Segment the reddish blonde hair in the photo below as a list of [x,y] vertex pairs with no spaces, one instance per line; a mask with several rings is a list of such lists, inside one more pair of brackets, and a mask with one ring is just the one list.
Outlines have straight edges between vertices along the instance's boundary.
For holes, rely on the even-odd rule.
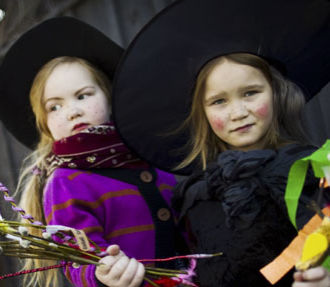
[[[30,94],[30,102],[36,119],[36,123],[40,136],[40,140],[35,151],[24,160],[24,168],[21,173],[16,193],[22,194],[19,205],[28,213],[32,215],[37,220],[46,224],[44,217],[42,202],[44,183],[46,179],[41,180],[39,176],[32,173],[32,169],[37,166],[42,170],[46,167],[46,158],[50,153],[52,144],[54,140],[47,126],[47,115],[45,109],[43,98],[45,84],[52,72],[58,65],[70,63],[79,63],[89,71],[96,82],[103,91],[108,97],[110,105],[110,82],[106,75],[87,61],[83,59],[74,57],[65,57],[53,58],[41,68],[35,78],[31,87]],[[59,278],[60,274],[57,269],[47,271],[47,275],[43,272],[34,273],[29,277],[24,279],[24,286],[60,286]],[[33,259],[27,259],[24,263],[23,269],[31,269],[54,264],[57,262]],[[41,231],[30,230],[30,233],[41,237]]]

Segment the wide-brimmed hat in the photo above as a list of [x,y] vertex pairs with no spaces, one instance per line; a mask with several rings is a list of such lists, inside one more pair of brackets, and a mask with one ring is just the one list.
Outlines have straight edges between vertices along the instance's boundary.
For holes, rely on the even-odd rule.
[[[187,129],[174,133],[187,117],[191,108],[192,93],[197,75],[205,63],[216,57],[231,53],[250,53],[261,56],[304,90],[308,99],[318,92],[329,80],[330,74],[330,25],[329,20],[330,2],[326,0],[248,0],[179,0],[161,12],[144,27],[128,48],[115,77],[113,91],[113,108],[114,118],[120,133],[126,144],[144,159],[165,170],[171,170],[187,156],[188,150],[179,151],[187,142],[190,134]],[[177,173],[190,173],[196,162]]]
[[42,66],[49,61],[54,58],[62,56],[70,56],[82,58],[89,61],[103,71],[112,80],[117,65],[123,53],[123,49],[100,31],[93,27],[75,18],[69,17],[58,17],[44,21],[23,34],[11,47],[3,60],[0,70],[0,119],[11,133],[22,143],[31,148],[37,143],[39,138],[35,124],[35,119],[29,101],[29,93],[34,77]]

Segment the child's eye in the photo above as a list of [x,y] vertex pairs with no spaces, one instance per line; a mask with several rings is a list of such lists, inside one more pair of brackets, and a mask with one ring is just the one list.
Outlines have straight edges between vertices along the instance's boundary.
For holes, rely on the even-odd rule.
[[225,99],[218,99],[214,101],[210,104],[213,105],[219,105],[225,103]]
[[87,94],[82,94],[78,95],[77,99],[80,100],[86,99],[85,98],[89,95]]
[[48,109],[49,112],[53,112],[58,110],[62,107],[61,106],[60,104],[53,104],[55,105],[51,105]]
[[248,91],[244,93],[244,96],[248,96],[246,97],[252,96],[258,93],[258,91],[254,90],[252,91]]

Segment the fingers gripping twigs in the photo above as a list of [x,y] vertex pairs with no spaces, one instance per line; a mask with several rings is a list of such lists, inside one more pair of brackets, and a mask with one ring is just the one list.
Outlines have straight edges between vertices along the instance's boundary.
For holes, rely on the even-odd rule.
[[120,250],[119,246],[113,245],[108,247],[107,251],[109,255],[101,259],[99,263],[104,263],[97,267],[95,274],[98,280],[107,286],[112,287],[137,287],[141,285],[145,272],[144,265],[133,258],[131,259],[126,256],[124,252]]

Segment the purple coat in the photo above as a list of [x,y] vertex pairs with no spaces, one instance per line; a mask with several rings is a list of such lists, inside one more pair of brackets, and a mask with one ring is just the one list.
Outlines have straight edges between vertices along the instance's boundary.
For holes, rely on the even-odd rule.
[[[150,209],[137,186],[119,180],[93,173],[87,170],[57,168],[47,182],[44,192],[44,211],[47,224],[62,225],[84,230],[90,239],[102,247],[106,247],[111,244],[118,244],[127,256],[138,259],[147,258],[156,258],[155,225]],[[76,286],[98,286],[94,275],[96,266],[88,265],[76,269],[69,267],[65,272],[68,279]],[[169,206],[172,187],[176,184],[175,176],[156,169],[156,178],[155,184]],[[141,181],[149,181],[150,173],[143,171],[140,176]],[[167,212],[165,207],[165,212],[156,212],[162,221],[168,220]]]

